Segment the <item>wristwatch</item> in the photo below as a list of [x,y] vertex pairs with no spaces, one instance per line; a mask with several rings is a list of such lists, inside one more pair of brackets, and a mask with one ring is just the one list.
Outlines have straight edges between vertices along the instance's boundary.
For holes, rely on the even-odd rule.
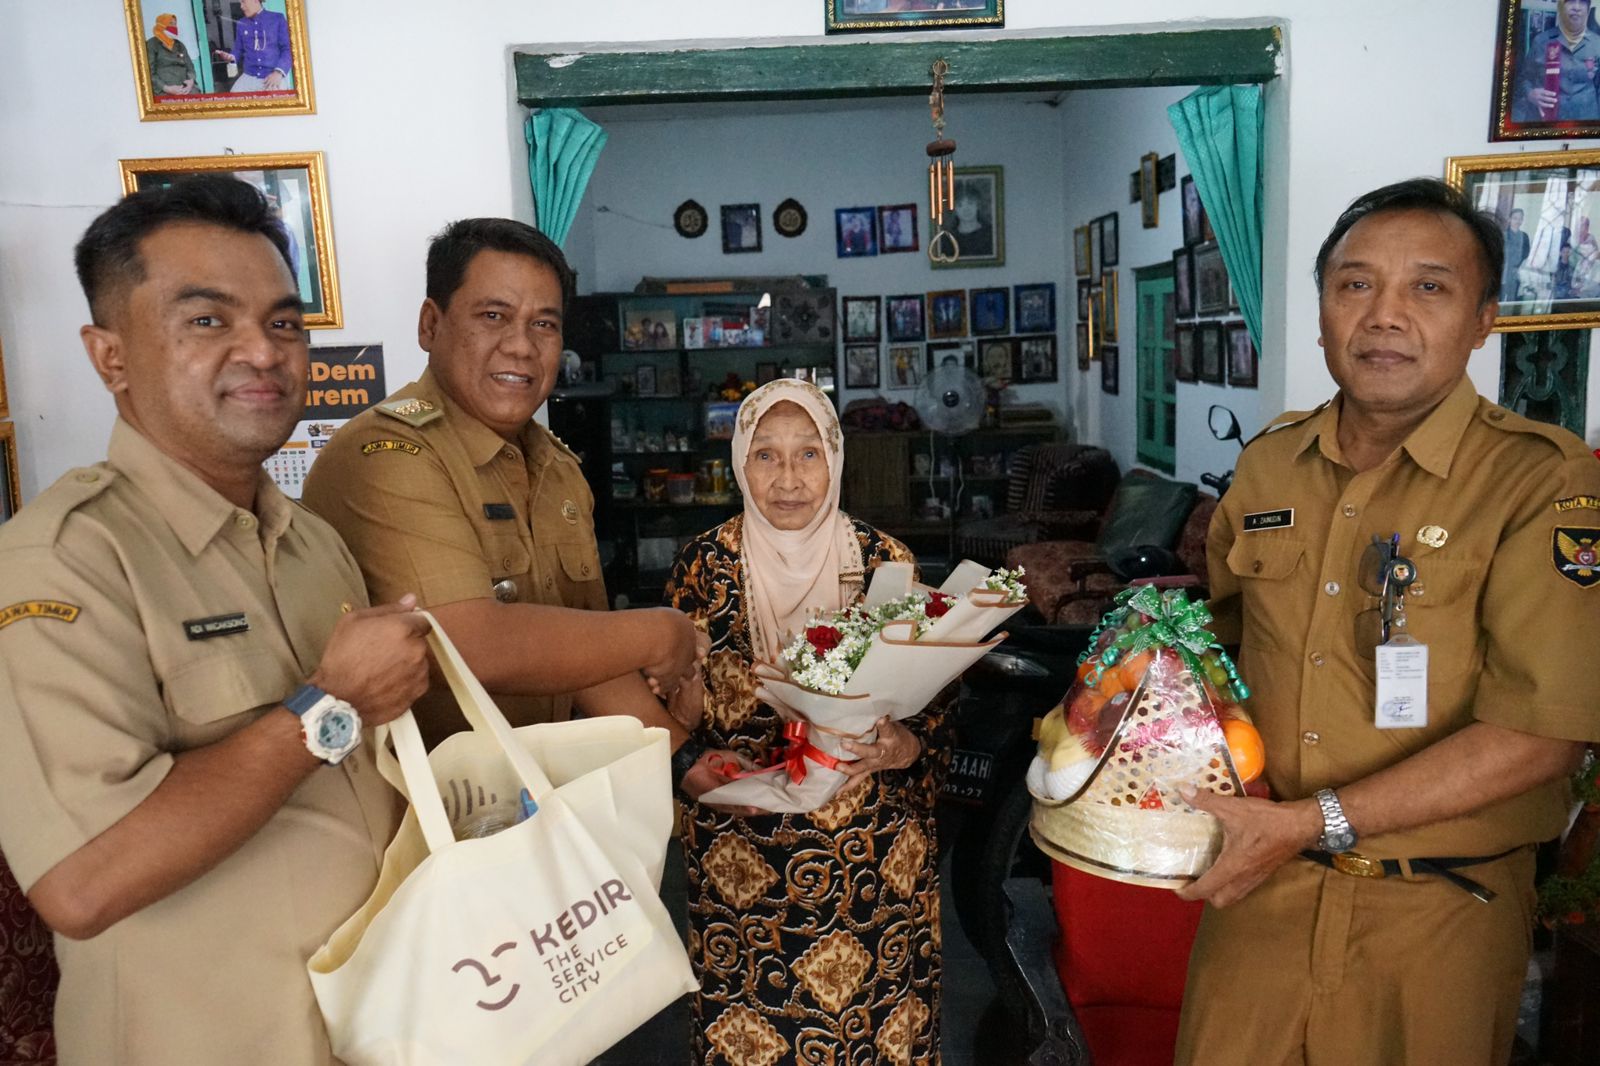
[[284,705],[301,719],[302,738],[308,750],[328,765],[339,765],[361,742],[361,720],[354,708],[348,703],[333,696],[313,685],[305,684],[284,701]]
[[1355,846],[1358,838],[1345,815],[1334,790],[1330,789],[1322,789],[1314,794],[1321,808],[1324,828],[1320,843],[1321,848],[1327,852],[1336,854],[1349,851]]

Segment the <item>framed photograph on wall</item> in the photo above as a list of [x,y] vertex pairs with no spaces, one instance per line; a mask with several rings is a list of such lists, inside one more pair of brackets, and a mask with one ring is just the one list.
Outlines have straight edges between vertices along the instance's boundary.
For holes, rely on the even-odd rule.
[[972,327],[971,331],[975,335],[1003,334],[1010,330],[1010,289],[1003,287],[994,288],[974,289],[970,292]]
[[1156,228],[1159,224],[1159,190],[1158,177],[1159,153],[1151,152],[1141,157],[1140,165],[1141,211],[1141,220],[1143,228]]
[[757,253],[762,251],[762,230],[760,205],[756,203],[721,205],[722,250],[726,254]]
[[1175,338],[1174,367],[1175,378],[1179,382],[1193,383],[1199,381],[1199,371],[1197,326],[1188,323],[1178,325]]
[[996,165],[954,168],[955,205],[952,219],[947,217],[946,226],[958,242],[959,254],[955,259],[934,261],[930,265],[936,269],[999,266],[1004,265],[1004,218],[1003,167]]
[[922,382],[924,353],[922,344],[898,345],[890,344],[886,356],[886,387],[892,390],[917,388]]
[[1194,261],[1192,253],[1188,248],[1176,249],[1172,256],[1174,272],[1174,306],[1176,316],[1180,318],[1192,318],[1195,313],[1194,286]]
[[843,315],[845,322],[844,339],[847,343],[852,342],[878,341],[881,336],[881,298],[876,296],[844,296],[842,300]]
[[1600,148],[1569,151],[1458,157],[1447,160],[1446,181],[1465,192],[1475,207],[1494,216],[1499,222],[1505,246],[1504,264],[1499,283],[1499,311],[1494,330],[1511,331],[1600,328],[1600,200],[1591,191],[1600,185]]
[[15,424],[3,421],[0,425],[0,523],[10,518],[21,508],[19,465],[15,437]]
[[1056,338],[1052,335],[1018,338],[1018,360],[1020,367],[1019,380],[1026,383],[1058,381]]
[[159,4],[146,0],[124,0],[124,10],[141,121],[315,113],[303,0],[194,0],[178,4]]
[[1197,342],[1198,376],[1199,381],[1221,385],[1225,379],[1224,361],[1224,333],[1222,325],[1216,322],[1206,322],[1196,325]]
[[1004,26],[1004,0],[898,0],[890,5],[881,0],[825,0],[825,25],[827,34],[938,29],[957,29]]
[[1075,275],[1079,277],[1086,277],[1092,275],[1092,243],[1089,224],[1074,229],[1073,236]]
[[1244,322],[1229,323],[1226,329],[1227,370],[1227,384],[1232,387],[1247,388],[1257,388],[1259,375],[1258,354],[1248,329]]
[[652,397],[657,395],[657,373],[655,365],[646,363],[637,366],[634,373],[635,391],[638,396],[645,397]]
[[8,395],[6,385],[3,344],[0,344],[0,418],[10,418]]
[[929,321],[928,335],[932,338],[944,338],[965,336],[968,332],[967,321],[967,291],[958,289],[928,293]]
[[836,256],[842,258],[874,256],[878,255],[877,240],[877,220],[875,207],[836,208]]
[[1091,340],[1092,336],[1091,325],[1088,321],[1081,321],[1076,324],[1075,340],[1077,364],[1080,371],[1089,371],[1092,361],[1092,355]]
[[1119,241],[1118,214],[1113,212],[1102,216],[1093,223],[1100,230],[1101,269],[1119,265]]
[[1099,319],[1101,336],[1107,341],[1116,341],[1118,337],[1119,304],[1118,299],[1118,279],[1116,270],[1106,270],[1102,276],[1102,283],[1099,289],[1100,296]]
[[1120,365],[1119,346],[1112,344],[1101,345],[1100,359],[1101,363],[1101,388],[1104,393],[1115,395],[1119,394],[1120,384]]
[[1192,176],[1186,174],[1181,181],[1181,194],[1183,241],[1186,248],[1191,248],[1205,241],[1205,212]]
[[880,384],[879,355],[879,345],[875,344],[846,344],[844,350],[845,376],[845,386],[851,388],[878,388]]
[[1017,380],[1020,376],[1019,350],[1017,338],[990,338],[978,342],[978,371],[990,384]]
[[886,296],[887,326],[887,337],[890,342],[905,341],[922,341],[925,337],[925,300],[922,294]]
[[879,228],[879,246],[882,254],[918,251],[917,205],[913,203],[881,206],[876,209]]
[[168,184],[184,176],[201,173],[226,173],[253,185],[263,193],[277,215],[288,238],[291,263],[300,290],[306,328],[340,328],[343,322],[324,160],[322,152],[131,159],[119,160],[123,194]]
[[1054,282],[1014,286],[1016,332],[1020,333],[1053,332],[1056,328],[1056,294]]
[[1212,244],[1195,249],[1193,253],[1195,306],[1196,312],[1201,315],[1223,314],[1227,311],[1230,299],[1228,275],[1218,245]]
[[975,370],[976,358],[974,346],[971,341],[945,341],[943,342],[931,342],[926,345],[926,367],[931,372],[942,366],[960,366]]
[[1076,318],[1078,322],[1087,322],[1091,314],[1091,304],[1094,290],[1090,279],[1079,279],[1076,284],[1077,296]]
[[1600,28],[1588,8],[1555,0],[1497,0],[1499,11],[1489,136],[1490,141],[1543,139],[1560,140],[1600,137],[1600,103],[1597,99],[1593,73],[1600,56]]

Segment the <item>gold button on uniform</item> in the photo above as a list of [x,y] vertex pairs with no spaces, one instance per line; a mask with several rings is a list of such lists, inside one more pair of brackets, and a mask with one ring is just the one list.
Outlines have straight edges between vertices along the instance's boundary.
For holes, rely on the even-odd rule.
[[100,479],[98,472],[92,471],[82,471],[75,475],[75,479],[79,482],[87,484],[96,482]]
[[1308,730],[1303,732],[1301,738],[1304,745],[1309,746],[1315,746],[1320,743],[1320,735],[1315,731]]
[[1355,517],[1357,513],[1357,509],[1352,504],[1345,504],[1342,508],[1342,514],[1346,517]]
[[1260,573],[1263,568],[1263,563],[1260,559],[1253,561],[1252,568],[1252,572],[1256,573]]
[[1338,595],[1341,589],[1340,584],[1336,581],[1329,581],[1325,584],[1324,589],[1327,595],[1332,596]]
[[1310,660],[1313,665],[1319,667],[1325,665],[1326,660],[1324,654],[1317,652],[1310,655]]
[[241,512],[235,515],[235,522],[240,528],[247,529],[253,528],[256,524],[256,520],[254,516]]

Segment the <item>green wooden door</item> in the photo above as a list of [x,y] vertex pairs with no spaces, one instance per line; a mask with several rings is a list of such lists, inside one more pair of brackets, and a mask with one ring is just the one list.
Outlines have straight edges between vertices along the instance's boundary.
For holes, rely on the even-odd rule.
[[1137,316],[1137,383],[1136,387],[1137,457],[1141,463],[1170,474],[1175,470],[1176,420],[1175,413],[1175,323],[1174,280],[1170,263],[1135,271]]

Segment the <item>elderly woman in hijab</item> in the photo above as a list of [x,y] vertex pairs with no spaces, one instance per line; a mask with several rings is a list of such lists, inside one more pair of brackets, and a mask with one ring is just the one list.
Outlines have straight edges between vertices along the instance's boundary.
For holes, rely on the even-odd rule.
[[[683,848],[688,868],[690,951],[701,985],[694,1001],[696,1062],[733,1064],[791,1062],[931,1064],[938,1062],[940,967],[937,849],[931,811],[948,757],[937,706],[905,722],[880,721],[876,743],[845,743],[860,758],[849,768],[854,780],[822,808],[807,814],[737,813],[696,803],[688,806]],[[784,721],[755,696],[754,662],[776,660],[783,646],[813,615],[846,607],[860,598],[866,572],[881,561],[910,561],[906,546],[839,510],[844,440],[831,402],[815,385],[781,378],[751,393],[738,410],[732,447],[734,472],[745,501],[744,511],[687,544],[677,560],[667,591],[668,603],[691,615],[712,640],[702,682],[673,705],[705,747],[731,750],[765,767],[781,756]]]

